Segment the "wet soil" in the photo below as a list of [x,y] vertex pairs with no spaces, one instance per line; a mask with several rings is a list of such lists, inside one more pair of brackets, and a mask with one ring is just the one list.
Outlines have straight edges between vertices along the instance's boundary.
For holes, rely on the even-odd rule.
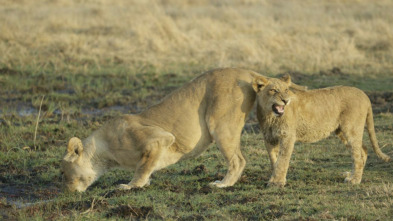
[[[33,115],[37,114],[39,110],[39,98],[45,94],[44,102],[40,111],[47,112],[51,115],[76,118],[81,117],[99,117],[111,112],[120,113],[137,113],[151,105],[158,102],[166,95],[198,74],[181,76],[173,73],[169,74],[160,75],[153,73],[144,73],[132,76],[118,75],[111,74],[90,76],[82,75],[71,78],[67,78],[63,76],[53,76],[46,74],[39,74],[35,75],[4,68],[0,70],[0,74],[27,79],[31,84],[25,85],[19,89],[14,88],[10,90],[5,89],[0,91],[0,107],[8,107],[6,108],[0,108],[0,122],[2,122],[1,116],[17,113],[21,117]],[[285,74],[290,74],[293,82],[303,85],[307,85],[311,89],[337,85],[362,86],[363,83],[372,82],[378,86],[378,80],[370,77],[364,77],[343,73],[341,69],[335,67],[330,70],[318,72],[312,75],[299,72],[289,72]],[[393,80],[392,78],[381,81],[387,85],[392,84],[388,91],[379,91],[365,89],[366,94],[369,96],[373,106],[374,113],[388,112],[392,111],[393,105]],[[72,106],[77,107],[77,110],[71,110],[66,108]],[[80,89],[80,82],[85,82]],[[51,103],[57,103],[60,105],[51,105]],[[278,78],[285,73],[277,75]],[[117,94],[110,96],[107,94]]]
[[[121,113],[136,113],[157,102],[177,87],[190,78],[184,78],[176,80],[180,76],[174,75],[161,76],[157,75],[141,75],[129,78],[129,84],[119,83],[124,81],[121,77],[110,75],[94,76],[100,78],[102,82],[109,82],[104,92],[100,91],[93,87],[86,86],[85,89],[80,89],[72,83],[79,80],[99,84],[95,81],[89,81],[87,76],[78,77],[79,79],[69,79],[59,76],[52,77],[43,75],[37,75],[37,85],[45,85],[21,89],[5,90],[0,89],[0,127],[17,127],[26,124],[30,125],[35,123],[26,117],[38,115],[39,105],[36,101],[44,94],[47,100],[41,107],[42,117],[56,125],[59,121],[77,120],[88,125],[92,124],[96,127],[108,118]],[[14,208],[29,208],[33,214],[39,205],[34,203],[54,199],[61,191],[59,185],[48,183],[34,183],[41,180],[31,181],[38,173],[49,169],[45,167],[37,167],[29,171],[23,171],[11,164],[0,164],[0,219],[6,220],[12,217]],[[318,73],[314,75],[308,75],[297,72],[290,73],[293,81],[299,84],[308,85],[312,88],[331,86],[342,81],[346,82],[354,76],[343,73],[338,67],[331,70]],[[224,175],[217,173],[216,175],[198,179],[201,186],[197,188],[194,184],[187,187],[163,184],[163,188],[176,193],[183,192],[188,195],[199,194],[208,194],[215,190],[206,184],[222,179]],[[154,209],[150,207],[133,207],[129,205],[121,205],[111,209],[106,215],[107,218],[116,217],[142,219],[154,216]],[[372,103],[374,113],[393,112],[393,88],[387,91],[365,91]],[[89,209],[104,210],[108,208],[108,203],[105,199],[99,202],[87,201],[65,203],[63,208],[65,212],[75,208],[79,211],[84,211]],[[63,145],[63,141],[49,138],[56,136],[64,132],[62,128],[57,128],[47,134],[40,134],[42,140],[56,146]],[[207,167],[202,164],[190,170],[184,170],[179,173],[183,176],[209,174]],[[265,182],[269,177],[251,176],[245,172],[238,182],[246,183]],[[266,218],[279,218],[283,212],[272,204],[271,208],[258,208],[266,211]],[[257,133],[259,129],[253,112],[245,127],[245,131]],[[32,79],[29,74],[7,69],[0,69],[0,74]],[[117,190],[106,193],[103,197],[107,199],[123,195],[130,191],[121,191]],[[108,102],[106,94],[111,90],[117,92],[118,96],[113,97]],[[245,198],[237,201],[243,204],[257,200],[257,198]],[[21,137],[27,140],[31,140],[33,134],[30,132]],[[146,91],[141,98],[135,95],[142,90]],[[120,180],[113,184],[128,183],[130,180]],[[230,187],[225,191],[235,191],[237,187]],[[196,216],[188,218],[193,220],[202,218]],[[133,189],[132,192],[137,192],[144,189]],[[0,83],[0,88],[5,85],[4,81]],[[336,79],[333,83],[327,79]],[[76,106],[75,110],[67,107]],[[57,105],[51,106],[51,102]],[[362,80],[358,81],[367,81],[371,79]],[[65,104],[66,108],[60,106]]]
[[119,206],[110,210],[106,215],[107,218],[113,217],[113,216],[117,217],[126,218],[133,219],[131,218],[138,219],[145,219],[153,212],[153,208],[151,207],[144,207],[144,206],[139,208],[137,207],[133,207],[129,205],[123,205]]

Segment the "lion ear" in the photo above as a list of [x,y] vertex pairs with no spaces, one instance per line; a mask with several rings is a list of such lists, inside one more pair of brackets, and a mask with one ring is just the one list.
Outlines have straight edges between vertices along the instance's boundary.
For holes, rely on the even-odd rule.
[[257,93],[261,91],[263,87],[267,85],[269,81],[268,80],[268,79],[262,76],[256,76],[253,80],[252,86],[255,92],[257,92]]
[[145,150],[152,150],[152,148],[157,148],[157,146],[160,148],[169,148],[175,141],[175,136],[171,133],[159,127],[155,126],[149,126],[142,129],[146,136],[142,136],[138,139],[142,138],[144,140],[140,140],[139,142],[143,142],[145,147]]
[[168,132],[164,132],[166,133],[162,133],[162,136],[160,140],[159,141],[160,144],[165,147],[169,147],[175,142],[175,138],[173,134]]
[[79,138],[75,137],[74,137],[70,139],[68,143],[66,156],[62,159],[69,162],[73,162],[80,158],[82,156],[83,150],[83,146],[82,142]]
[[150,138],[149,139],[149,143],[159,142],[157,143],[162,147],[168,148],[169,147],[175,142],[175,138],[173,134],[169,132],[160,129],[155,131],[154,131]]
[[285,74],[284,76],[279,79],[281,80],[288,84],[289,85],[291,85],[291,78],[289,74]]

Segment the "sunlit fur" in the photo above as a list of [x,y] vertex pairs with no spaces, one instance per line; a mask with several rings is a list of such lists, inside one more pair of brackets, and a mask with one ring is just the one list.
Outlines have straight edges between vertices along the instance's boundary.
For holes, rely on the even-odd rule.
[[104,173],[110,169],[117,167],[136,172],[130,183],[119,185],[123,189],[147,186],[149,182],[150,175],[155,171],[175,163],[180,160],[199,156],[214,140],[221,151],[228,166],[227,175],[220,181],[213,182],[212,185],[219,187],[233,186],[239,178],[245,166],[246,162],[240,150],[240,136],[246,118],[253,106],[256,94],[252,87],[253,80],[257,73],[247,70],[226,68],[214,70],[203,74],[167,96],[162,101],[139,114],[122,116],[107,123],[83,141],[75,137],[70,139],[62,164],[62,169],[67,188],[72,191],[83,191]]
[[[341,86],[312,90],[296,90],[290,89],[291,81],[289,76],[286,76],[281,79],[267,79],[261,76],[254,79],[254,88],[257,93],[257,115],[265,140],[266,145],[270,159],[273,173],[269,181],[269,185],[285,185],[287,172],[291,155],[292,154],[295,142],[315,142],[327,137],[334,131],[338,136],[351,151],[353,160],[353,164],[352,173],[346,177],[345,181],[353,184],[359,184],[361,181],[363,169],[367,159],[367,151],[366,147],[362,145],[362,141],[365,123],[366,124],[373,148],[378,157],[385,161],[390,161],[389,157],[380,151],[375,133],[372,110],[370,101],[366,94],[357,88]],[[276,104],[283,104],[284,99],[288,100],[283,116],[278,116],[273,112],[272,106]]]

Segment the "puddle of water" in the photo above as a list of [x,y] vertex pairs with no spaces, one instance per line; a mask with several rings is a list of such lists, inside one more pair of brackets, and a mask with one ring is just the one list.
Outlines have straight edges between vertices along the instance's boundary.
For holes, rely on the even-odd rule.
[[[128,106],[124,106],[116,105],[118,106],[114,106],[106,107],[101,109],[89,108],[82,108],[81,113],[85,115],[88,115],[99,116],[109,112],[119,112],[123,114],[140,112],[139,111],[141,110],[133,110]],[[4,110],[0,110],[0,117],[2,117],[10,115],[16,113],[21,117],[36,116],[38,113],[38,109],[35,108],[31,106],[25,105],[17,105],[19,106],[15,109]],[[53,114],[58,115],[58,116],[62,115],[62,111],[59,109],[53,110]]]
[[119,112],[123,114],[130,113],[131,113],[130,107],[128,106],[124,106],[116,105],[114,106],[106,107],[101,109],[89,108],[84,108],[81,110],[82,114],[97,116],[102,115],[109,112]]
[[35,108],[31,107],[25,107],[20,109],[16,112],[20,115],[18,116],[24,117],[34,115],[36,115],[38,112]]
[[60,190],[53,186],[49,186],[44,189],[35,189],[31,186],[28,185],[23,187],[19,186],[18,187],[12,186],[1,186],[0,191],[0,198],[5,198],[8,205],[14,206],[18,209],[33,206],[38,204],[42,204],[54,201],[54,197],[58,194]]
[[12,206],[16,206],[14,207],[18,209],[22,209],[24,208],[33,206],[47,203],[55,201],[53,199],[51,200],[44,200],[33,202],[25,202],[21,201],[7,200],[7,204]]
[[26,104],[19,104],[15,106],[17,107],[8,107],[8,108],[4,110],[5,109],[0,110],[0,117],[2,117],[13,114],[17,113],[20,117],[25,117],[38,114],[38,110],[31,106]]

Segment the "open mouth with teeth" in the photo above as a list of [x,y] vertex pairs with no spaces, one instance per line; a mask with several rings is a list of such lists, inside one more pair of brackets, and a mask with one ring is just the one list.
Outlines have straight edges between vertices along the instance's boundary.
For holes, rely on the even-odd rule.
[[284,112],[285,105],[281,105],[275,104],[272,106],[273,113],[274,112],[276,115],[281,116],[285,113]]

